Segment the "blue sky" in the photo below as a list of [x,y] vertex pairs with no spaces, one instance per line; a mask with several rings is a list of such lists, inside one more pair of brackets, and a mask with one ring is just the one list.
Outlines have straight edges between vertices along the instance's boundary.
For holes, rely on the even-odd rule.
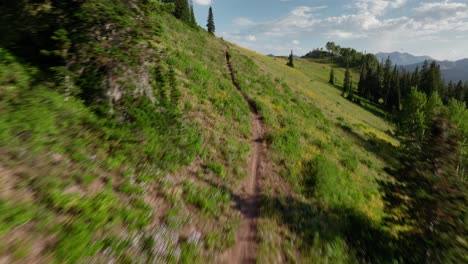
[[445,59],[454,60],[468,57],[468,0],[432,0],[426,1],[414,0],[287,0],[193,0],[197,21],[201,26],[205,28],[208,8],[212,4],[215,18],[216,35],[263,54],[285,55],[292,49],[300,56],[313,49],[324,46],[327,41],[333,41],[340,45],[374,53],[395,51],[406,52],[416,55],[428,55],[441,60]]

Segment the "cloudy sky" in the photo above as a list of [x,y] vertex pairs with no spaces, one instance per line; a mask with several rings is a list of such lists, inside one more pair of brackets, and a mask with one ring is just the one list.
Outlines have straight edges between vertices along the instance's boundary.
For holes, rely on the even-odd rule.
[[361,51],[376,52],[400,51],[418,55],[428,55],[438,59],[454,60],[468,57],[468,0],[293,0],[194,0],[197,22],[204,28],[209,5],[213,5],[217,35],[240,45],[264,54],[287,54],[292,48],[296,54],[302,55],[312,49],[324,46],[327,41],[333,41],[342,46],[351,47]]

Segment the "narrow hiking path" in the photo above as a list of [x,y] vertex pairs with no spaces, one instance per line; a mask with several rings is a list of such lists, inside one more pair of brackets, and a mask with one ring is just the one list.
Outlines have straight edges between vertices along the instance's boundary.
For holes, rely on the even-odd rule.
[[254,103],[242,91],[235,78],[228,50],[225,50],[227,68],[231,77],[233,85],[237,88],[248,104],[252,114],[252,150],[248,162],[248,175],[240,190],[235,194],[239,197],[238,208],[241,213],[241,222],[236,234],[236,241],[234,245],[221,256],[219,263],[256,263],[258,249],[257,232],[257,222],[260,211],[260,179],[262,171],[262,163],[264,128],[261,117]]

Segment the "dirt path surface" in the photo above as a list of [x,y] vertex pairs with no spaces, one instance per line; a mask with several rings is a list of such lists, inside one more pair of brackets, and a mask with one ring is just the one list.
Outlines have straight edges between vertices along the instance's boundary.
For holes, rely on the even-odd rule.
[[247,178],[243,184],[242,188],[236,194],[239,198],[237,202],[238,208],[242,214],[241,222],[236,234],[236,241],[233,247],[226,251],[217,262],[222,263],[255,263],[259,246],[257,238],[257,222],[260,211],[260,180],[262,169],[262,158],[263,148],[264,128],[261,117],[255,105],[242,91],[235,78],[231,63],[230,55],[226,49],[226,57],[227,67],[232,79],[233,84],[239,91],[249,105],[252,115],[252,151],[248,161],[249,170]]

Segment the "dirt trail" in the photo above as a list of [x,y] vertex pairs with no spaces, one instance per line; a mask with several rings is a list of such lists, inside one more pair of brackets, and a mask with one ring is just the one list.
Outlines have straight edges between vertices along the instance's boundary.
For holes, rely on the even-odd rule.
[[229,73],[232,79],[233,84],[243,96],[245,100],[249,105],[252,115],[252,151],[248,161],[249,170],[247,178],[243,184],[242,189],[235,194],[239,197],[237,203],[242,215],[241,222],[236,234],[236,240],[235,245],[223,254],[218,262],[223,263],[255,263],[259,246],[257,239],[257,222],[260,210],[260,180],[262,168],[262,161],[264,130],[262,120],[254,103],[242,91],[236,80],[231,63],[230,55],[226,49],[226,62]]

